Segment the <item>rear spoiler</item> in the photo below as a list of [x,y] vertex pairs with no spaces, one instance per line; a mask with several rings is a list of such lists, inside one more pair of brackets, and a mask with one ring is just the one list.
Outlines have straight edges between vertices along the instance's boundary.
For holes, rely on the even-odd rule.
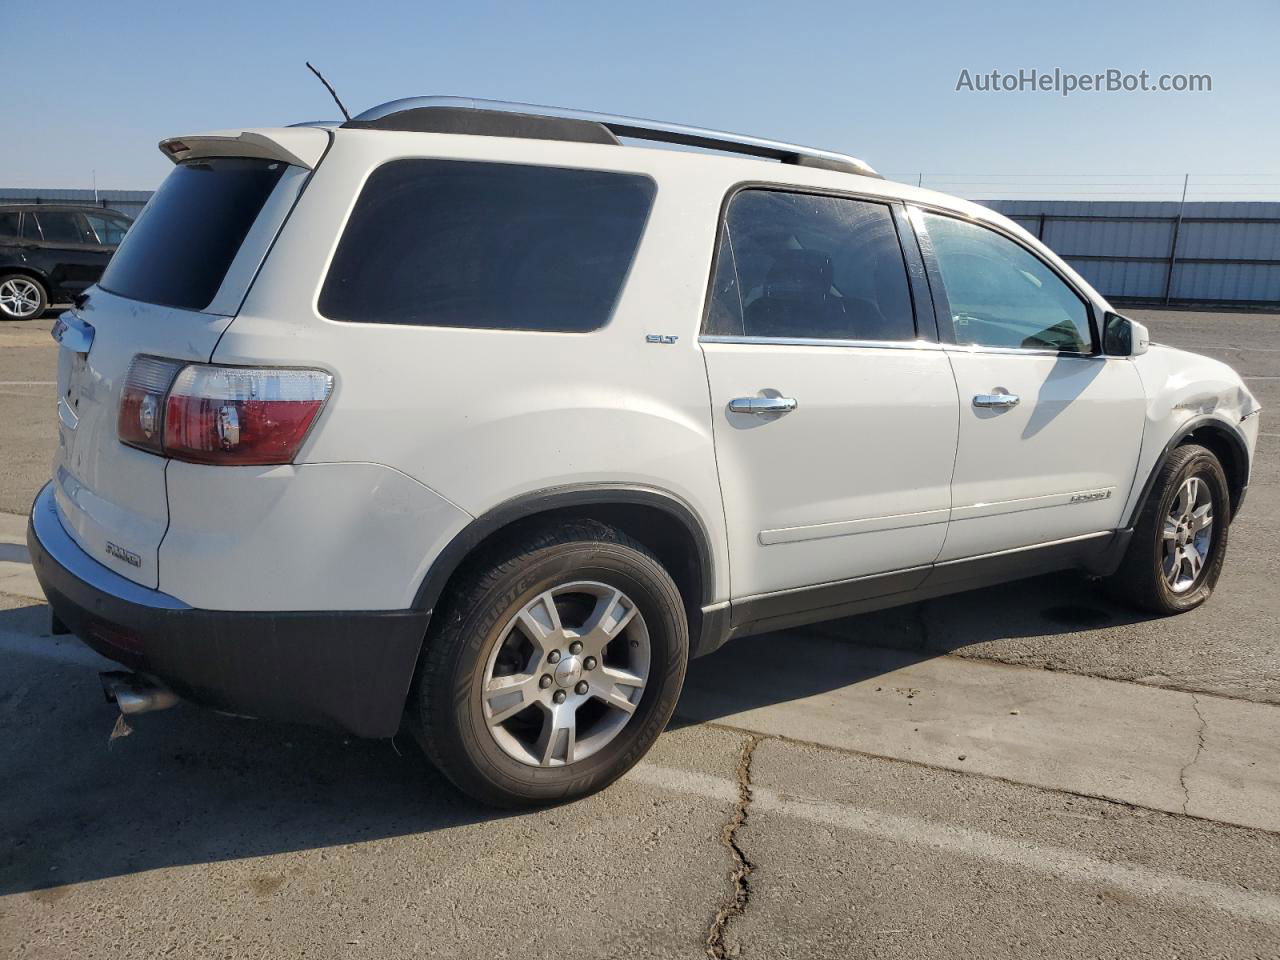
[[160,150],[176,164],[186,160],[205,157],[248,157],[275,160],[313,170],[327,149],[332,136],[328,130],[315,127],[289,127],[237,131],[233,130],[208,132],[164,139],[159,144]]

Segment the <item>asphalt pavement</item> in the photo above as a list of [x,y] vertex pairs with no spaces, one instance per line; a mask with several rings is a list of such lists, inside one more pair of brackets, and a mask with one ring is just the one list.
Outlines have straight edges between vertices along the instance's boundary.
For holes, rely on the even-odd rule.
[[694,665],[676,720],[643,764],[605,793],[562,808],[499,814],[458,795],[406,741],[349,741],[325,732],[235,719],[186,706],[133,719],[129,736],[110,738],[118,715],[100,697],[97,657],[70,638],[52,638],[21,547],[22,515],[47,474],[53,434],[54,352],[46,322],[0,325],[0,515],[0,609],[0,957],[706,957],[1280,957],[1280,605],[1275,588],[1280,542],[1279,432],[1266,411],[1280,410],[1280,315],[1132,311],[1161,340],[1223,358],[1238,368],[1264,406],[1260,457],[1219,590],[1207,607],[1176,618],[1150,619],[1109,603],[1091,583],[1062,575],[735,643]]

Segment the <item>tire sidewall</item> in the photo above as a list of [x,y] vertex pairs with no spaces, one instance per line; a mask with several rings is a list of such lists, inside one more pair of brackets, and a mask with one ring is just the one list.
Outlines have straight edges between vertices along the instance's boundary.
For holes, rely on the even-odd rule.
[[[1212,593],[1221,574],[1225,559],[1230,521],[1230,499],[1225,473],[1216,457],[1205,448],[1197,448],[1178,469],[1172,472],[1163,489],[1150,532],[1150,559],[1155,587],[1163,604],[1176,612],[1190,609],[1203,603]],[[1197,583],[1190,589],[1180,593],[1174,592],[1166,581],[1163,570],[1163,524],[1183,483],[1192,476],[1198,477],[1208,484],[1212,496],[1214,523],[1209,555]]]
[[[624,545],[611,543],[566,543],[543,548],[511,575],[499,578],[446,631],[456,634],[453,653],[436,680],[443,689],[431,699],[439,707],[427,719],[460,754],[461,769],[477,782],[463,786],[537,803],[562,800],[590,793],[617,778],[642,758],[668,723],[681,689],[688,660],[688,636],[679,596],[666,573],[653,559]],[[483,713],[482,694],[488,658],[510,619],[540,592],[572,580],[594,580],[614,586],[634,600],[645,621],[651,645],[650,671],[642,697],[632,718],[611,742],[589,757],[567,766],[538,768],[511,758],[492,737]]]

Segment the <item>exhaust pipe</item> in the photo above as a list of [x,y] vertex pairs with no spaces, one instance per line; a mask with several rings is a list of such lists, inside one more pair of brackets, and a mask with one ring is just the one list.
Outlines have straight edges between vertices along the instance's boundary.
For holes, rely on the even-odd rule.
[[179,699],[171,690],[142,675],[121,671],[110,671],[100,673],[104,694],[109,703],[115,703],[123,714],[131,715],[167,709],[177,704]]

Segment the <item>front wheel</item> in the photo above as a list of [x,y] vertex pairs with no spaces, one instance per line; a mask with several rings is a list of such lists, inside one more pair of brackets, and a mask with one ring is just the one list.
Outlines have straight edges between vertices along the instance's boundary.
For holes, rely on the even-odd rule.
[[23,274],[0,274],[0,319],[17,320],[27,320],[41,316],[48,304],[47,294],[42,284],[33,278]]
[[424,654],[416,691],[417,731],[430,758],[461,790],[491,805],[516,806],[565,801],[602,789],[632,767],[650,748],[671,717],[683,683],[688,657],[688,631],[681,595],[668,573],[650,552],[615,529],[595,522],[574,522],[541,533],[471,566],[438,610]]
[[1226,475],[1215,453],[1201,446],[1190,444],[1175,449],[1159,472],[1155,484],[1139,516],[1129,548],[1118,572],[1108,580],[1109,589],[1119,598],[1155,613],[1172,614],[1192,609],[1208,600],[1221,574],[1227,546],[1230,504]]

